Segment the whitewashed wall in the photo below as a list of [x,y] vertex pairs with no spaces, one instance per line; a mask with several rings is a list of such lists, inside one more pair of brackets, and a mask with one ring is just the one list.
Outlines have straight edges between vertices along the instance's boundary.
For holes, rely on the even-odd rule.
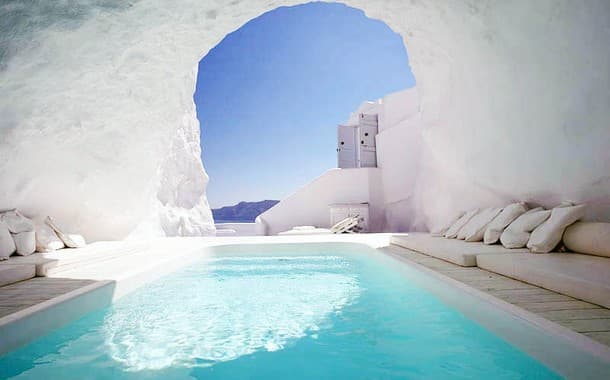
[[425,229],[425,226],[418,225],[421,221],[416,220],[421,213],[416,202],[421,161],[422,151],[424,144],[422,133],[424,128],[421,119],[417,90],[414,88],[388,95],[383,98],[379,107],[379,133],[376,137],[378,166],[381,172],[381,183],[384,202],[385,230],[393,232]]
[[380,171],[375,168],[357,168],[353,169],[331,169],[298,190],[258,217],[257,222],[265,226],[265,234],[274,235],[280,232],[290,230],[293,226],[308,225],[325,228],[330,228],[330,218],[329,205],[335,203],[354,203],[369,202],[370,231],[379,231],[383,224],[383,208],[381,190],[379,186],[380,180]]

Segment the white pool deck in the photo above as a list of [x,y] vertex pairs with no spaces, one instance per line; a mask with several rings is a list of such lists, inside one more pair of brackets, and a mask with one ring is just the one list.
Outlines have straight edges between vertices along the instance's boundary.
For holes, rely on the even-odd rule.
[[[390,244],[391,234],[345,234],[341,235],[226,237],[204,238],[167,238],[141,242],[99,242],[80,249],[63,250],[43,255],[44,258],[58,260],[47,270],[47,277],[39,277],[0,287],[0,331],[3,335],[0,341],[0,353],[8,351],[51,329],[58,327],[89,311],[110,303],[142,285],[204,256],[206,247],[240,244],[257,244],[343,242],[364,244],[388,254],[452,284],[548,331],[564,337],[583,349],[610,361],[610,310],[560,294],[474,267],[466,268]],[[8,261],[26,262],[39,259],[26,257]],[[29,334],[21,334],[25,328]]]

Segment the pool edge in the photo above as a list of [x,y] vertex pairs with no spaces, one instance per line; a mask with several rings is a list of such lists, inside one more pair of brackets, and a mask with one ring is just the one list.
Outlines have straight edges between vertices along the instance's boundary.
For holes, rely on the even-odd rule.
[[0,343],[0,356],[8,353],[49,332],[75,320],[90,312],[111,304],[116,282],[109,280],[100,280],[29,307],[0,318],[0,335],[2,339]]
[[536,327],[546,333],[550,335],[566,341],[574,347],[589,354],[605,363],[610,364],[610,347],[596,341],[585,335],[570,329],[538,315],[471,286],[413,261],[397,253],[383,249],[388,247],[381,247],[378,251],[416,269],[417,270],[426,274],[485,302],[523,321]]

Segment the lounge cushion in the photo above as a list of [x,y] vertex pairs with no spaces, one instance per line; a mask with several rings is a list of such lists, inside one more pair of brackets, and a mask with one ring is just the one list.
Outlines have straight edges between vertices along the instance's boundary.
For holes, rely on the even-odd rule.
[[58,266],[59,261],[57,258],[53,258],[43,255],[39,253],[35,253],[27,256],[12,256],[9,260],[0,262],[0,268],[1,268],[7,265],[34,265],[36,274],[36,276],[43,277],[47,276],[54,268]]
[[479,212],[478,208],[467,212],[454,223],[446,232],[444,236],[446,238],[452,239],[457,238],[459,232],[471,219],[475,215]]
[[610,308],[610,259],[602,257],[572,253],[556,253],[535,255],[527,253],[525,254],[501,255],[486,255],[477,257],[478,266],[484,269],[576,298]]
[[512,249],[515,248],[522,248],[526,246],[529,240],[531,231],[533,230],[550,217],[552,211],[548,210],[545,210],[540,207],[530,210],[523,214],[514,221],[505,229],[500,238],[501,243],[506,248]]
[[6,224],[8,228],[11,233],[16,234],[22,232],[34,231],[34,226],[32,220],[29,219],[20,214],[17,210],[13,210],[4,212],[0,216],[0,220]]
[[80,248],[86,246],[86,242],[83,236],[78,234],[63,234],[62,236],[62,240],[68,248]]
[[47,252],[57,250],[65,247],[65,245],[61,239],[57,235],[53,229],[41,220],[36,220],[35,224],[36,232],[36,251],[41,252]]
[[74,234],[70,234],[66,233],[61,230],[53,219],[48,215],[45,220],[45,223],[52,228],[57,235],[63,242],[67,247],[72,248],[77,248],[84,247],[86,244],[85,238],[80,235]]
[[569,250],[585,254],[610,257],[610,223],[582,222],[577,222],[566,228],[563,237],[563,242]]
[[473,217],[469,223],[459,233],[464,235],[464,240],[467,242],[478,242],[483,240],[484,234],[487,227],[498,215],[502,210],[501,208],[487,208],[482,211]]
[[16,248],[12,237],[6,224],[0,221],[0,261],[8,259],[15,251]]
[[516,219],[527,211],[527,207],[525,203],[521,202],[511,204],[505,207],[502,211],[487,227],[485,231],[483,240],[485,244],[494,244],[498,242],[502,233],[506,227]]
[[535,229],[532,233],[528,242],[527,246],[532,252],[539,253],[547,253],[552,251],[561,241],[565,228],[582,218],[585,212],[585,205],[579,205],[570,207],[558,207],[553,209],[550,218]]
[[476,266],[479,255],[496,254],[509,254],[523,252],[529,252],[525,249],[515,250],[506,249],[498,245],[485,245],[481,243],[471,243],[454,239],[445,239],[441,237],[434,237],[426,233],[407,233],[409,234],[393,235],[391,238],[391,243],[412,250],[431,256],[451,262],[461,266]]
[[35,265],[31,264],[23,264],[17,265],[8,264],[0,266],[0,287],[3,286],[20,281],[26,280],[35,277],[36,269]]

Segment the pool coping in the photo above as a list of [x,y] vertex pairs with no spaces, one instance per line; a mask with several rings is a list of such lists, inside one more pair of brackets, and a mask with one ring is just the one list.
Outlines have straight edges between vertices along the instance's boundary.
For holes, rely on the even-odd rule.
[[577,348],[609,364],[610,364],[610,347],[594,340],[592,338],[563,326],[538,315],[471,286],[411,260],[408,258],[397,253],[382,251],[383,253],[400,261],[449,285],[480,299],[485,302],[494,306],[532,325],[549,334],[565,340]]
[[107,292],[112,293],[115,285],[115,281],[101,280],[68,292],[0,318],[0,334],[2,338],[0,342],[0,355],[7,353],[51,331],[75,320],[87,313],[101,308],[110,304],[108,301]]
[[[0,356],[10,352],[52,331],[76,320],[88,313],[108,307],[117,300],[144,285],[188,265],[201,258],[200,254],[194,253],[204,248],[199,243],[182,252],[171,257],[174,260],[154,260],[141,266],[135,270],[128,270],[120,273],[112,279],[84,278],[94,282],[51,298],[4,316],[0,318]],[[51,278],[69,278],[62,275]]]

